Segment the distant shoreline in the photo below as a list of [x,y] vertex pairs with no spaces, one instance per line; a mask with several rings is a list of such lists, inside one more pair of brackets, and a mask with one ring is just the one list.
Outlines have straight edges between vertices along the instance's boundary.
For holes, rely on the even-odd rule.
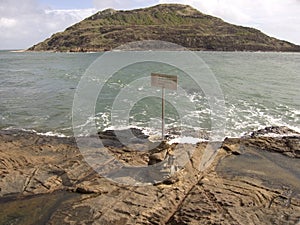
[[[0,50],[1,51],[5,51],[13,53],[81,53],[79,54],[86,53],[99,53],[114,52],[118,52],[121,50],[116,51],[112,50],[113,51],[64,51],[46,50],[40,50],[40,51],[24,49],[16,50],[9,50],[3,49],[5,50]],[[190,50],[187,49],[186,51],[197,52],[202,52],[223,53],[277,53],[296,54],[300,54],[300,52],[294,51],[260,51],[262,50],[254,51],[247,50],[241,51],[227,51],[201,50],[198,51]],[[146,50],[135,50],[137,51],[133,51],[131,52],[148,51]]]
[[26,52],[28,50],[24,49],[19,49],[21,50],[7,50],[13,53],[15,53]]

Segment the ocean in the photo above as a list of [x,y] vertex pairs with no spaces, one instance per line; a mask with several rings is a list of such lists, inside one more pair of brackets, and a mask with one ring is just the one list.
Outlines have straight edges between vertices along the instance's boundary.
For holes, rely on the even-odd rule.
[[[0,129],[18,129],[34,131],[46,135],[69,136],[74,135],[74,127],[76,135],[89,135],[88,129],[91,125],[98,131],[109,129],[120,129],[124,127],[137,127],[154,136],[159,136],[161,131],[161,90],[156,87],[151,87],[150,77],[152,72],[174,75],[178,76],[178,90],[165,90],[166,101],[165,108],[165,118],[166,134],[174,137],[207,139],[213,129],[224,129],[220,139],[227,137],[238,137],[269,126],[286,126],[300,133],[300,53],[246,52],[194,52],[201,63],[194,65],[192,71],[203,75],[196,81],[183,70],[175,65],[168,65],[160,62],[146,61],[132,64],[118,70],[106,79],[107,75],[103,73],[110,64],[105,64],[101,58],[107,53],[61,53],[39,52],[20,52],[0,51]],[[223,99],[214,99],[214,92],[207,86],[202,88],[201,84],[209,83],[213,80],[214,85],[211,89],[218,88],[217,95]],[[94,113],[84,113],[91,103],[91,109]],[[81,115],[80,119],[75,118],[79,111]],[[91,91],[92,87],[98,90]]]

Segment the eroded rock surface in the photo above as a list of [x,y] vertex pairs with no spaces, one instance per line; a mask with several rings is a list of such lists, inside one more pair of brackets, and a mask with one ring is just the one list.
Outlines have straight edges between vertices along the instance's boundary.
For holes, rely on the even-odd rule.
[[[248,137],[237,139],[227,139],[221,144],[212,143],[160,145],[149,151],[143,151],[142,145],[148,143],[135,142],[135,147],[141,147],[141,151],[125,146],[113,145],[106,147],[119,160],[129,166],[139,166],[136,168],[146,168],[156,164],[151,159],[157,160],[159,165],[160,161],[165,159],[173,152],[180,151],[189,154],[189,159],[183,168],[176,168],[172,176],[167,176],[164,180],[151,184],[139,186],[127,185],[111,181],[103,177],[87,164],[76,146],[74,139],[70,138],[47,137],[25,132],[0,131],[0,224],[138,224],[265,224],[295,224],[300,221],[300,180],[299,147],[300,140],[298,136],[272,138],[268,137]],[[114,140],[107,132],[105,139]],[[209,158],[212,164],[204,164]],[[213,151],[215,146],[218,146],[217,152]]]

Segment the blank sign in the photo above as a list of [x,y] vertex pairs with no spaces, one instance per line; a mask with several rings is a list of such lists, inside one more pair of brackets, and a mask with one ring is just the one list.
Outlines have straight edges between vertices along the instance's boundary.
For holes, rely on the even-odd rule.
[[172,75],[160,74],[152,73],[151,76],[151,86],[164,88],[167,89],[173,90],[177,90],[177,76]]

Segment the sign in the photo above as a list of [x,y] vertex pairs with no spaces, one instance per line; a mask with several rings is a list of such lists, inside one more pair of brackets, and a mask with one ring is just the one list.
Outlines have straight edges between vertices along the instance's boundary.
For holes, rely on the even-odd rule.
[[151,86],[155,87],[159,87],[162,88],[162,140],[164,140],[165,126],[164,116],[165,114],[165,102],[164,97],[165,93],[165,89],[176,90],[177,90],[177,76],[172,75],[160,74],[152,73],[151,76]]
[[173,90],[177,90],[177,76],[172,75],[160,74],[152,73],[151,76],[151,86],[164,88],[166,89]]

